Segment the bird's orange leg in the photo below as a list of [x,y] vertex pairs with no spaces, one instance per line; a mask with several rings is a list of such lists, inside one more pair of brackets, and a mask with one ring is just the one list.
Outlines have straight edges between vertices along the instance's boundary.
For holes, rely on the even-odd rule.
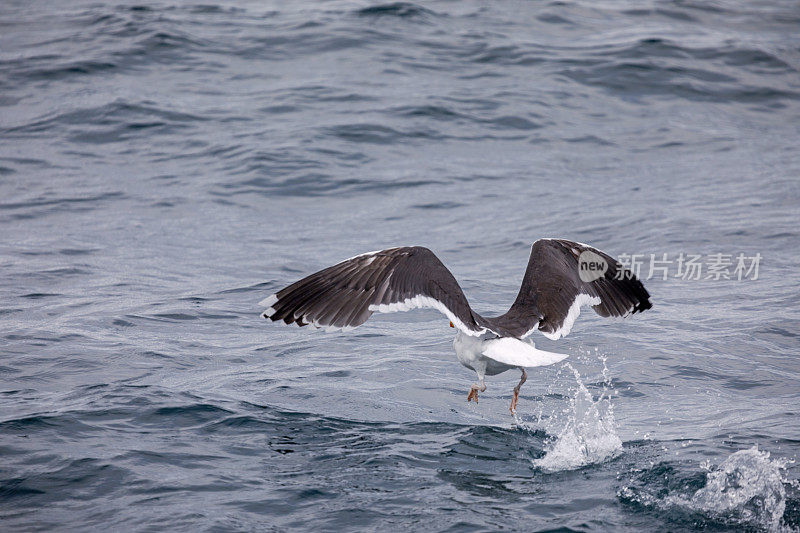
[[521,367],[522,374],[521,379],[517,386],[514,388],[512,402],[511,401],[510,411],[512,414],[516,414],[516,408],[518,400],[520,388],[526,382],[527,376],[525,369]]
[[478,402],[478,391],[483,392],[487,389],[483,379],[480,379],[480,385],[476,384],[478,383],[472,385],[470,392],[467,399],[469,403],[473,398],[477,404]]
[[468,403],[474,398],[477,405],[478,401],[478,389],[474,386],[473,386],[470,391],[467,399]]

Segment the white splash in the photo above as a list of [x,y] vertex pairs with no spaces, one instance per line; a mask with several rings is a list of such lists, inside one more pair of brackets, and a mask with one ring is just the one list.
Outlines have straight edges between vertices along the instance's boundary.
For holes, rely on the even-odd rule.
[[757,446],[730,454],[719,466],[712,468],[708,463],[702,466],[707,471],[705,486],[693,492],[681,492],[676,479],[667,479],[673,475],[659,471],[657,480],[647,476],[638,483],[622,487],[618,492],[618,497],[627,502],[632,502],[664,512],[677,513],[678,518],[689,519],[696,524],[703,524],[707,521],[739,529],[750,529],[774,532],[798,532],[796,528],[783,524],[783,516],[786,510],[786,485],[799,489],[797,480],[791,481],[784,478],[784,470],[794,461],[786,459],[771,459],[768,452],[759,451]]
[[564,365],[571,369],[577,382],[577,389],[570,401],[567,424],[559,431],[555,440],[542,458],[533,460],[533,465],[547,472],[552,472],[577,469],[588,465],[601,463],[618,456],[622,451],[622,442],[616,432],[616,424],[614,419],[610,388],[607,368],[603,359],[604,368],[603,373],[606,385],[596,402],[583,383],[580,374],[569,364]]
[[668,497],[666,504],[682,506],[728,522],[744,525],[753,525],[771,531],[780,531],[782,518],[785,511],[786,503],[785,481],[782,472],[790,461],[783,459],[771,460],[769,452],[759,451],[757,445],[752,448],[741,450],[732,454],[715,469],[708,471],[706,485],[688,499],[678,496]]

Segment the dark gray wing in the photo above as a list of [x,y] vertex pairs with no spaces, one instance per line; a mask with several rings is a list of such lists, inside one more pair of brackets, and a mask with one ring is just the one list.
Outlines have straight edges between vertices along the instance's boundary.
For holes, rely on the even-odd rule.
[[[621,317],[651,309],[650,295],[635,275],[606,253],[584,244],[560,239],[540,239],[533,244],[529,261],[518,296],[508,312],[499,317],[485,319],[492,328],[520,338],[527,336],[537,329],[549,338],[557,339],[568,334],[580,312],[580,305],[590,305],[602,317]],[[607,270],[601,271],[604,263]]]
[[422,247],[399,247],[356,256],[304,278],[281,290],[261,302],[268,309],[261,315],[273,321],[281,320],[288,324],[296,323],[301,327],[310,324],[332,330],[353,328],[362,324],[375,312],[392,312],[424,307],[435,308],[445,314],[457,328],[476,337],[487,331],[480,324],[484,319],[472,311],[462,290],[451,273],[429,249]]

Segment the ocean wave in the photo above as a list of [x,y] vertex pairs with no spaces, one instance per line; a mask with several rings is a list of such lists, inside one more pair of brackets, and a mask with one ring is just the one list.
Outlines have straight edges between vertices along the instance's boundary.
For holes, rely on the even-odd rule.
[[62,212],[84,212],[102,209],[107,202],[120,200],[127,197],[122,191],[111,191],[102,194],[79,196],[55,197],[51,195],[43,195],[25,200],[19,200],[12,202],[0,203],[0,212],[5,211],[10,219],[17,220],[22,220],[34,218],[47,214]]
[[12,138],[22,138],[39,136],[42,132],[60,132],[73,142],[98,144],[122,142],[138,135],[169,134],[188,127],[195,122],[208,120],[202,116],[161,108],[148,102],[135,103],[123,100],[118,100],[106,104],[50,114],[29,121],[23,124],[3,128],[0,133]]
[[379,4],[359,9],[356,13],[360,16],[367,17],[397,17],[403,19],[424,19],[437,16],[435,12],[419,5],[407,2],[395,2],[393,3]]

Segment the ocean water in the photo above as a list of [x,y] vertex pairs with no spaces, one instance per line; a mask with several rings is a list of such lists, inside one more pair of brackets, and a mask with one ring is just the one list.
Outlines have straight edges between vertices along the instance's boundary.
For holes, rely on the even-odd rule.
[[[0,530],[222,531],[277,530],[577,531],[794,530],[800,528],[800,327],[800,7],[796,1],[665,1],[419,2],[53,2],[4,0],[0,11]],[[398,245],[427,245],[449,266],[479,313],[503,313],[515,297],[534,239],[555,235],[592,244],[616,256],[698,254],[705,269],[699,279],[685,279],[671,262],[666,276],[641,270],[655,307],[623,321],[607,321],[585,310],[568,338],[554,342],[536,334],[537,347],[571,354],[566,363],[531,370],[515,418],[507,411],[517,372],[491,377],[478,405],[465,401],[474,376],[456,362],[447,319],[433,310],[376,316],[354,332],[332,334],[266,323],[258,301],[298,278],[360,252]],[[758,274],[715,278],[709,266],[714,255],[760,257]]]

